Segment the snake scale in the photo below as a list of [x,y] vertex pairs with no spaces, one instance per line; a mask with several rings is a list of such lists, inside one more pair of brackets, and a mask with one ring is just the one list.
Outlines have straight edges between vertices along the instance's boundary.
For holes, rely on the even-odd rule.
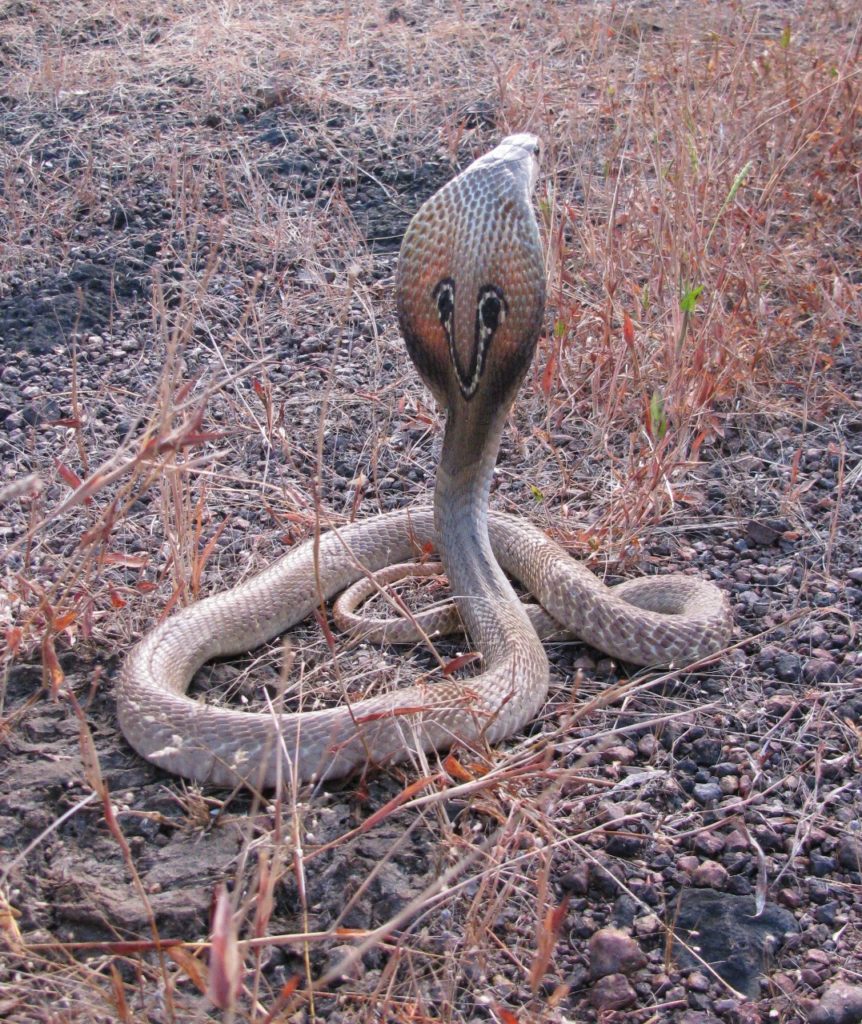
[[[127,656],[118,681],[118,712],[121,728],[133,748],[163,769],[202,783],[270,788],[289,778],[301,781],[341,777],[365,766],[409,758],[419,747],[427,751],[496,742],[518,731],[538,713],[547,697],[550,670],[543,646],[505,572],[519,579],[554,619],[598,649],[627,662],[653,666],[683,665],[714,653],[726,643],[730,627],[727,603],[714,585],[681,575],[633,580],[610,589],[535,527],[513,516],[487,512],[490,484],[506,416],[532,359],[544,316],[544,259],[531,197],[538,174],[539,140],[528,134],[509,136],[434,194],[413,217],[402,243],[396,281],[398,316],[409,354],[447,416],[433,507],[388,513],[325,534],[297,546],[247,582],[181,610],[148,633]],[[246,651],[280,634],[360,578],[412,557],[428,545],[435,545],[444,563],[461,620],[482,660],[482,671],[471,678],[424,683],[323,710],[289,713],[238,711],[191,699],[186,692],[196,669],[212,658]]]

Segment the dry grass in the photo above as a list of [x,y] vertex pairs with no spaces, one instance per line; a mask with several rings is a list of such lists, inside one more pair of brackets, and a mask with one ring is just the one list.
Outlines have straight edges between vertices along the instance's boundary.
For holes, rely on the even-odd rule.
[[[0,300],[20,286],[34,294],[84,259],[94,226],[118,215],[155,223],[147,311],[113,279],[103,343],[59,318],[55,335],[65,365],[51,395],[61,408],[5,455],[5,669],[39,660],[49,694],[70,702],[70,652],[117,654],[169,609],[241,579],[313,529],[429,495],[438,418],[402,352],[392,312],[393,245],[418,197],[409,190],[415,172],[429,192],[459,163],[512,130],[538,131],[548,151],[541,202],[550,286],[548,330],[507,439],[497,505],[520,509],[529,500],[548,529],[602,567],[639,562],[659,521],[686,530],[719,438],[754,437],[773,422],[804,427],[858,409],[858,399],[836,390],[828,371],[834,359],[860,348],[860,17],[850,1],[785,5],[753,15],[745,5],[689,4],[685,16],[662,6],[499,3],[322,5],[157,0],[154,5],[9,3],[3,15],[4,100],[23,132],[4,147]],[[462,994],[472,989],[480,1019],[565,1021],[568,984],[552,967],[567,908],[551,882],[552,865],[587,858],[603,871],[594,837],[609,833],[597,805],[618,783],[601,768],[602,750],[626,732],[603,706],[621,698],[578,676],[555,693],[551,730],[484,765],[451,760],[404,775],[402,797],[356,826],[362,834],[393,826],[392,857],[419,832],[437,849],[427,880],[380,928],[313,931],[303,882],[325,796],[281,796],[251,817],[278,823],[247,840],[235,865],[230,897],[220,888],[211,936],[160,936],[151,910],[151,935],[81,946],[50,934],[37,943],[17,932],[14,888],[0,914],[9,959],[0,1006],[26,1020],[205,1020],[221,1005],[227,1021],[324,1020],[340,990],[347,1020],[468,1021]],[[82,716],[84,778],[133,880],[138,874]],[[405,671],[405,658],[360,650],[338,659],[347,690]],[[638,729],[692,715],[684,696],[673,693],[638,705]],[[324,637],[298,640],[304,687],[317,687],[332,658]],[[289,880],[305,929],[273,935],[276,898]],[[671,845],[700,825],[684,812],[663,821],[657,840]],[[265,968],[278,949],[297,949],[305,967],[281,979]],[[795,458],[785,478],[782,511],[801,519]],[[187,794],[187,829],[209,821],[214,801]],[[280,178],[272,166],[304,146],[309,167]],[[465,803],[475,815],[470,831],[454,825],[446,809]],[[799,829],[819,827],[829,806],[818,795]],[[364,954],[384,952],[362,985],[352,980]],[[265,116],[286,133],[283,146],[260,140]],[[108,258],[135,259],[106,228]],[[348,899],[356,902],[390,860],[386,856]],[[552,751],[585,755],[569,769],[549,759]],[[312,953],[335,941],[337,953],[323,969]],[[82,703],[101,685],[98,673],[76,691]],[[28,709],[16,706],[3,721],[10,734]],[[612,826],[622,830],[647,821],[637,810]],[[280,672],[281,649],[265,655],[272,677]],[[111,357],[100,371],[90,357],[100,344]],[[784,786],[792,766],[757,790]],[[353,477],[335,472],[340,458],[356,466]],[[349,829],[333,843],[350,849]]]

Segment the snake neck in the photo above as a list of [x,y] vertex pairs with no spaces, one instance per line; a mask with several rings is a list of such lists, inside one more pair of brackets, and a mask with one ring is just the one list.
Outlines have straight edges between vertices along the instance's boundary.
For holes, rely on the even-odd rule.
[[493,554],[488,531],[488,503],[490,487],[504,421],[502,415],[483,426],[454,416],[449,412],[435,491],[435,523],[441,556],[449,577],[450,587],[471,640],[482,653],[488,666],[492,665],[504,651],[511,650],[512,635],[526,626],[528,633],[533,632],[522,606]]

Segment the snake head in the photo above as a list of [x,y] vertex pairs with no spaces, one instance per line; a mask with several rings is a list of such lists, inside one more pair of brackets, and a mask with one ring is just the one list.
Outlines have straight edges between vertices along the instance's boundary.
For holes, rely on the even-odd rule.
[[522,134],[506,137],[496,148],[475,161],[428,200],[415,215],[406,231],[400,252],[396,288],[399,320],[409,353],[428,387],[451,415],[460,412],[485,419],[507,410],[531,361],[542,324],[545,298],[544,263],[539,232],[531,200],[539,169],[539,141],[534,135]]

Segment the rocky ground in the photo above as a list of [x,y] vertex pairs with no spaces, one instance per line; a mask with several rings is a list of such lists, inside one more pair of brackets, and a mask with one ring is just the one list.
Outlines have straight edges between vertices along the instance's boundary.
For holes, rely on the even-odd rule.
[[[323,3],[229,9],[190,0],[141,11],[134,5],[8,3],[1,13],[4,252],[0,256],[0,383],[4,652],[0,778],[0,1016],[13,1021],[181,1020],[761,1022],[841,1024],[862,1020],[862,825],[859,620],[862,604],[862,339],[859,316],[859,137],[858,18],[851,5],[763,5],[714,23],[702,5],[472,5],[456,14],[411,3],[368,6],[361,15]],[[549,255],[548,329],[503,445],[493,505],[530,516],[608,579],[681,570],[714,580],[728,595],[736,622],[732,647],[698,672],[639,673],[577,643],[551,644],[552,698],[529,732],[481,758],[466,754],[272,798],[196,789],[146,764],[127,746],[115,723],[114,684],[125,651],[162,614],[244,579],[316,528],[430,500],[441,420],[403,353],[392,306],[392,280],[400,237],[415,207],[471,158],[523,125],[539,131],[549,148],[540,207]],[[292,674],[309,700],[365,692],[435,667],[428,653],[336,644],[311,623],[291,637]],[[209,699],[256,707],[279,682],[286,650],[280,644],[202,671],[194,686]],[[678,96],[664,72],[675,61],[699,104],[653,132],[647,113]],[[243,983],[209,936],[234,941],[212,908],[222,884],[230,894]],[[735,125],[706,108],[733,80],[741,144],[724,165],[717,154]],[[708,285],[691,320],[680,318],[679,292],[699,274]],[[655,177],[650,145],[673,147],[678,124],[682,159]],[[693,176],[679,192],[704,204],[690,210],[671,194],[675,173]],[[742,192],[728,187],[747,158],[753,164]],[[787,137],[757,134],[788,117]]]

